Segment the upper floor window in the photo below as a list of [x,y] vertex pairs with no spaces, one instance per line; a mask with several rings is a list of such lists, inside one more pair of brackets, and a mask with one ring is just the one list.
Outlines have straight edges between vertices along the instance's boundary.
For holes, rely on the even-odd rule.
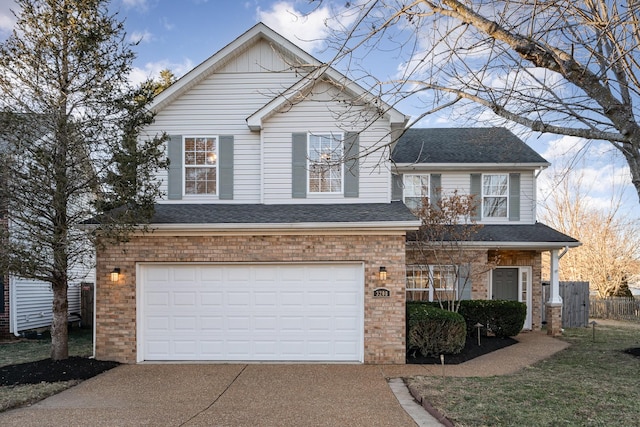
[[218,195],[217,185],[218,169],[218,142],[217,137],[184,137],[184,195]]
[[429,198],[429,175],[404,175],[404,202],[407,207],[413,210],[421,208],[424,198]]
[[341,134],[309,134],[308,139],[308,188],[310,193],[341,193],[343,190],[343,147]]
[[482,177],[482,217],[487,218],[505,218],[508,216],[509,178],[509,174],[484,174]]

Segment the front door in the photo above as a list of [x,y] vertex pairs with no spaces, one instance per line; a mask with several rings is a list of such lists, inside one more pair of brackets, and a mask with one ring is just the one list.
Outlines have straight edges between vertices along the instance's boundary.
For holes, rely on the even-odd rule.
[[518,276],[519,268],[498,268],[493,270],[492,287],[492,299],[497,300],[508,300],[517,301],[519,300],[518,293],[519,284],[518,283]]

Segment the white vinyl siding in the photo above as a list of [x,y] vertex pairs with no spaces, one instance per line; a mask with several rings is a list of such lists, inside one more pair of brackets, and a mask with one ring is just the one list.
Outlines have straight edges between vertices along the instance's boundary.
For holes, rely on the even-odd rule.
[[[524,170],[508,170],[504,171],[494,171],[486,173],[493,173],[508,174],[512,172],[516,172],[520,173],[520,221],[510,221],[506,218],[497,219],[500,223],[511,224],[531,224],[535,223],[536,217],[536,188],[534,171]],[[433,170],[430,173],[441,173],[441,184],[442,198],[450,194],[455,190],[458,190],[459,194],[470,194],[470,172],[457,172]],[[496,223],[496,219],[492,219],[490,223]],[[410,174],[417,174],[417,172],[413,172]]]
[[[314,133],[318,134],[335,133],[345,134],[349,131],[357,131],[361,129],[341,129],[336,126],[336,116],[345,106],[337,101],[340,95],[332,85],[321,83],[314,92],[314,99],[306,99],[290,107],[285,114],[275,114],[266,120],[263,127],[264,165],[264,202],[268,204],[295,203],[385,203],[390,201],[390,173],[385,160],[380,160],[386,150],[380,150],[359,159],[359,197],[345,198],[344,194],[307,194],[307,198],[292,198],[292,133]],[[378,126],[372,126],[359,134],[360,153],[373,147],[390,143],[388,119],[381,119]]]
[[[196,84],[189,90],[169,104],[156,115],[155,122],[146,130],[148,135],[164,132],[170,135],[204,135],[232,135],[234,139],[234,187],[233,200],[225,200],[224,203],[261,203],[261,166],[260,162],[261,146],[260,133],[248,130],[246,119],[281,91],[298,81],[300,77],[294,73],[278,72],[287,68],[279,52],[275,52],[267,42],[261,42],[236,57],[228,61],[216,72]],[[167,170],[159,172],[158,177],[162,182],[161,190],[167,192]],[[190,196],[189,201],[199,202],[197,196]],[[213,202],[209,197],[203,197],[202,202]],[[184,203],[184,199],[177,202]]]
[[[10,277],[10,296],[9,307],[13,321],[10,326],[10,333],[21,332],[32,329],[47,327],[51,325],[53,317],[52,309],[53,293],[50,283],[36,280],[14,277]],[[80,282],[69,283],[67,290],[69,321],[77,321],[81,320],[80,316],[81,310],[81,287]]]

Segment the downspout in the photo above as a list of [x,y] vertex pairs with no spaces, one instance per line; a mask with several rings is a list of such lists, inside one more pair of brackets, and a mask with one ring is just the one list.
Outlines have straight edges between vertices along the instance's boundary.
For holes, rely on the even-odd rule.
[[10,331],[17,337],[21,336],[18,330],[17,313],[17,293],[15,287],[16,285],[14,276],[9,275],[9,318],[9,325]]

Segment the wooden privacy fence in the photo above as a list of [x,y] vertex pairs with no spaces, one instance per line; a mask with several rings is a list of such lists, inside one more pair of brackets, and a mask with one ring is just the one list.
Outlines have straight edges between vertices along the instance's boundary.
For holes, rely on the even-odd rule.
[[603,299],[592,297],[590,300],[590,309],[589,313],[591,318],[599,318],[621,320],[640,320],[640,300],[635,300],[632,298],[612,297]]
[[[589,320],[589,310],[590,306],[589,289],[589,282],[559,282],[559,292],[563,302],[562,317],[562,327],[566,328],[587,327]],[[544,304],[550,297],[550,286],[548,282],[543,282],[543,295],[542,320],[546,323],[546,312]]]

